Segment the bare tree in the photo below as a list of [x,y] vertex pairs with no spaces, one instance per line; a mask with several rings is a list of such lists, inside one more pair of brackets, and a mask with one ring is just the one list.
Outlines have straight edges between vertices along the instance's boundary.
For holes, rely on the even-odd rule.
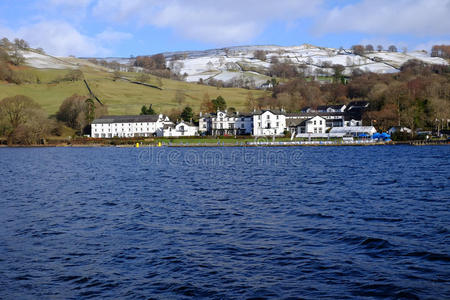
[[377,51],[379,52],[383,51],[383,46],[382,45],[378,45],[377,47]]
[[[29,144],[38,142],[39,139],[47,134],[47,129],[49,129],[47,115],[36,102],[27,96],[17,95],[18,96],[8,97],[0,101],[0,119],[3,126],[2,131],[8,136],[8,144],[19,143],[24,143]],[[33,132],[32,139],[29,136]]]
[[365,51],[365,50],[364,46],[360,45],[353,45],[351,48],[354,54],[359,55],[363,55]]
[[371,52],[375,51],[374,50],[374,49],[373,45],[369,44],[365,46],[365,51],[370,53]]
[[266,56],[266,51],[262,50],[256,50],[254,53],[254,58],[258,59],[262,61],[266,61],[267,57]]
[[391,45],[388,47],[388,51],[391,52],[397,52],[398,51],[396,46],[395,45]]
[[107,114],[107,107],[95,102],[87,97],[74,94],[64,100],[59,109],[56,115],[57,119],[58,120],[65,123],[69,127],[79,130],[81,132],[94,118],[102,116]]

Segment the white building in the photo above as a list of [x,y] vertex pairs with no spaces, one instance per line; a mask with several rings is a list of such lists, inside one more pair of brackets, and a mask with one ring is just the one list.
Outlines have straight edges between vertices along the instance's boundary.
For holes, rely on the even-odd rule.
[[226,111],[218,111],[214,114],[204,114],[200,113],[199,124],[199,132],[201,133],[213,135],[244,135],[252,133],[253,123],[253,119],[251,115],[243,115],[238,112],[230,113]]
[[104,116],[94,120],[91,125],[91,137],[100,138],[125,137],[148,137],[157,135],[159,131],[163,129],[164,125],[173,124],[167,116],[161,114],[157,115],[146,115],[124,116]]
[[326,121],[323,117],[317,116],[314,117],[306,120],[300,123],[297,127],[297,133],[307,133],[305,134],[317,133],[321,134],[326,132],[327,127],[326,126]]
[[283,135],[285,130],[287,129],[286,124],[286,115],[284,111],[262,110],[264,111],[255,111],[253,114],[253,136],[278,136]]
[[199,127],[191,123],[182,121],[175,125],[174,124],[170,124],[164,125],[163,129],[162,130],[162,136],[167,137],[177,137],[190,136],[194,136],[198,135],[198,133]]

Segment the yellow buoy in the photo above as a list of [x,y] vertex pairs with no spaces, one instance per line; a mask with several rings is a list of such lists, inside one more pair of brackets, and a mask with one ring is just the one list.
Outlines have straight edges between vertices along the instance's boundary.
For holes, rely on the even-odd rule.
[[158,147],[161,147],[162,146],[161,142],[158,142]]
[[136,148],[139,148],[139,143],[136,143]]

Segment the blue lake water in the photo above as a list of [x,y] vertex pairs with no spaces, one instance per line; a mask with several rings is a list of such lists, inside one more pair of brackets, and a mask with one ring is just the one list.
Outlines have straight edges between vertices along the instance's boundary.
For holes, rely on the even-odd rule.
[[450,146],[369,146],[363,147],[210,148],[0,148],[0,299],[70,299],[89,298],[146,299],[211,298],[215,299],[280,298],[330,299],[360,298],[450,299]]

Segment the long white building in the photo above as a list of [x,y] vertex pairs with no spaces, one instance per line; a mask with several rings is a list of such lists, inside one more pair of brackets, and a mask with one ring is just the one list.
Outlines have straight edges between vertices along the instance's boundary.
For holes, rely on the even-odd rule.
[[173,124],[168,117],[162,114],[155,115],[113,116],[104,116],[94,120],[91,125],[91,137],[100,138],[125,137],[147,137],[159,135],[162,131],[165,125]]

